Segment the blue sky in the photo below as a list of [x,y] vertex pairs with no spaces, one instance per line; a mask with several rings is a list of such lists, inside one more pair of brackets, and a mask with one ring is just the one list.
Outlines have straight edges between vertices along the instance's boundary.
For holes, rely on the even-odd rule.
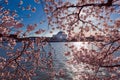
[[[32,25],[32,23],[41,22],[39,21],[45,19],[45,15],[43,11],[43,4],[40,3],[40,4],[35,3],[34,0],[22,0],[23,2],[23,3],[19,8],[18,5],[20,1],[21,0],[8,0],[8,5],[4,4],[2,4],[6,9],[15,10],[16,10],[17,14],[22,18],[23,18],[23,23],[27,24],[31,23]],[[22,10],[22,8],[25,8],[29,5],[31,5],[31,9],[32,8],[36,7],[36,12],[32,12],[31,10]],[[32,16],[28,17],[28,15],[29,14]],[[3,1],[5,0],[1,0]]]
[[[24,22],[24,27],[22,29],[24,32],[26,30],[26,26],[29,24],[38,24],[38,28],[37,26],[36,30],[41,29],[45,29],[47,32],[46,34],[46,32],[41,35],[42,36],[50,36],[48,32],[48,31],[48,27],[46,15],[44,11],[44,2],[41,0],[40,1],[40,3],[39,4],[34,2],[34,0],[22,0],[23,2],[23,4],[19,6],[18,5],[20,2],[20,0],[8,0],[8,4],[6,5],[4,2],[4,0],[0,0],[0,5],[4,6],[4,9],[8,9],[12,11],[16,11],[19,16],[19,18],[17,19],[22,20],[23,24]],[[28,7],[30,4],[31,8],[31,9],[35,7],[37,9],[35,10],[37,11],[33,12],[30,10],[22,10],[24,7],[24,9]],[[29,35],[34,36],[34,34],[32,33]],[[43,22],[44,20],[44,23],[40,24],[40,22]],[[31,17],[28,17],[29,16]]]

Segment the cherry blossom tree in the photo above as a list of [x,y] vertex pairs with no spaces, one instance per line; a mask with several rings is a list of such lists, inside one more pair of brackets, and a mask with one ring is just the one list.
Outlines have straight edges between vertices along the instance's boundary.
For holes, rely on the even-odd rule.
[[[1,50],[0,57],[0,80],[30,80],[36,78],[33,76],[39,76],[40,73],[44,73],[49,74],[50,77],[48,78],[51,79],[52,78],[54,70],[53,67],[52,54],[50,51],[47,55],[47,52],[44,51],[44,47],[47,43],[48,42],[43,42],[44,40],[44,38],[36,38],[33,40],[32,41],[30,37],[24,37],[30,34],[29,33],[36,29],[37,25],[36,23],[34,24],[30,24],[26,26],[24,24],[20,18],[21,18],[19,14],[15,11],[10,10],[12,9],[8,9],[5,7],[9,4],[9,0],[3,0],[1,1],[0,2],[0,39],[0,52]],[[21,10],[25,11],[26,10],[30,10],[30,11],[35,13],[36,12],[36,8],[34,6],[28,5],[26,8],[22,6],[24,3],[24,1],[22,0],[20,0],[19,4],[18,2],[18,7],[22,8]],[[34,32],[37,34],[40,34],[44,32],[46,30],[40,29]],[[41,2],[38,0],[34,0],[35,3],[39,4]],[[23,27],[27,29],[26,30],[22,29]],[[41,51],[42,49],[43,51],[43,52]]]
[[[87,49],[83,47],[78,50],[72,45],[73,46],[69,46],[67,43],[66,46],[68,46],[71,50],[73,52],[67,52],[66,51],[65,56],[71,57],[69,61],[68,62],[69,65],[78,65],[82,63],[86,64],[86,68],[88,69],[92,69],[93,72],[94,70],[94,74],[93,74],[86,72],[79,73],[80,71],[75,72],[76,76],[77,77],[74,76],[73,80],[82,80],[80,79],[87,80],[97,80],[101,79],[106,80],[116,80],[120,79],[119,75],[120,73],[120,28],[120,20],[119,16],[120,10],[120,1],[118,0],[65,0],[67,1],[61,0],[44,0],[46,1],[46,5],[45,9],[44,9],[46,13],[48,18],[48,22],[51,27],[55,27],[55,24],[57,27],[55,28],[60,29],[68,33],[68,39],[71,40],[77,36],[76,39],[77,40],[81,40],[82,37],[82,41],[86,41],[86,33],[88,33],[93,35],[94,37],[94,41],[89,41],[88,40],[89,44],[95,45],[98,49],[97,50],[93,49]],[[112,16],[116,16],[114,15],[118,15],[118,18],[112,18]],[[78,68],[81,68],[81,66],[78,66]],[[99,74],[103,72],[105,74]],[[91,33],[95,32],[95,34],[93,34]]]

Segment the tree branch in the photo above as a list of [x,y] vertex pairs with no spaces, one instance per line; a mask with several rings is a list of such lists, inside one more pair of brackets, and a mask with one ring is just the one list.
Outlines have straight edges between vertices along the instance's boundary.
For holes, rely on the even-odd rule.
[[120,67],[120,64],[115,64],[117,65],[101,65],[100,67],[112,68],[115,67]]
[[61,7],[57,7],[54,11],[56,11],[63,8],[72,8],[70,7],[75,8],[79,8],[82,7],[80,8],[92,6],[96,7],[100,7],[104,6],[108,7],[112,6],[116,6],[116,4],[113,5],[112,2],[113,4],[113,0],[108,0],[108,2],[106,3],[94,3],[81,5],[72,5],[66,6],[66,5]]

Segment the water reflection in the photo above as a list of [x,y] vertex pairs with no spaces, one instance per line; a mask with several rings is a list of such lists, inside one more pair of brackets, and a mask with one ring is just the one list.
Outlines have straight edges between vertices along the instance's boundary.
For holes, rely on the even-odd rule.
[[[76,75],[81,73],[84,72],[90,73],[93,74],[93,71],[92,70],[88,70],[88,69],[84,67],[87,66],[82,63],[78,65],[79,64],[75,65],[71,65],[69,64],[68,66],[67,61],[72,57],[68,56],[64,56],[66,55],[64,53],[68,51],[71,51],[69,47],[65,46],[65,44],[68,44],[70,47],[70,45],[74,45],[74,49],[75,47],[78,51],[81,47],[83,47],[87,49],[96,49],[96,48],[92,43],[90,44],[87,42],[60,42],[56,43],[49,43],[50,45],[48,46],[53,48],[55,53],[53,54],[55,54],[54,58],[56,62],[55,61],[55,66],[56,70],[62,68],[65,70],[66,70],[67,76],[68,77],[64,80],[74,80],[69,78],[73,78],[73,75],[75,79],[75,75],[77,80],[78,75],[77,77]],[[48,50],[47,47],[46,50]]]

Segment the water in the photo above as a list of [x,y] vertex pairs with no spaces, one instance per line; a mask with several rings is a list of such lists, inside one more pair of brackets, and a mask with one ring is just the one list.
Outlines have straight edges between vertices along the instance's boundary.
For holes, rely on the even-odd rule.
[[[83,72],[86,71],[90,73],[93,73],[92,70],[88,70],[84,68],[86,66],[82,64],[78,65],[73,65],[75,66],[71,65],[68,65],[67,62],[70,58],[70,56],[65,56],[65,54],[63,53],[70,51],[71,53],[71,49],[68,47],[64,45],[66,44],[70,45],[68,46],[74,45],[74,47],[78,50],[82,47],[86,48],[87,49],[96,49],[98,48],[91,44],[88,44],[88,42],[83,42],[85,43],[81,42],[51,42],[53,43],[48,43],[48,44],[45,48],[46,52],[48,52],[52,49],[49,48],[53,48],[52,52],[55,52],[53,53],[55,61],[55,65],[54,66],[56,70],[63,69],[67,72],[65,72],[66,74],[66,78],[63,79],[64,80],[74,80],[72,79],[74,75],[75,77],[75,75],[73,74],[79,71]],[[63,80],[62,79],[61,77],[60,80]],[[55,80],[59,80],[60,79],[57,79]]]
[[[75,76],[74,73],[78,71],[84,72],[84,71],[88,72],[92,74],[95,73],[91,70],[89,70],[85,69],[83,64],[76,65],[72,66],[74,65],[69,65],[65,62],[67,61],[71,58],[69,56],[65,56],[65,55],[64,53],[68,51],[71,51],[69,47],[68,49],[67,45],[66,47],[65,44],[72,45],[74,45],[77,50],[78,50],[82,47],[86,48],[87,49],[93,49],[98,50],[98,48],[92,44],[88,44],[88,42],[83,42],[85,43],[81,42],[51,42],[49,43],[44,47],[44,51],[48,53],[51,52],[52,52],[54,61],[54,67],[56,71],[60,69],[62,69],[66,70],[66,75],[68,76],[64,79],[60,78],[60,80],[72,80],[73,76]],[[37,77],[33,79],[36,80],[38,80],[38,78],[44,80],[48,80],[49,77],[48,76],[47,78],[45,73],[39,73],[41,74]],[[6,57],[4,56],[6,56],[5,52],[7,52],[3,49],[0,49],[0,53],[1,51],[0,56]],[[16,48],[20,48],[18,47],[21,46],[21,43],[18,43],[16,47]],[[120,56],[119,52],[116,52],[115,56],[116,54],[116,56]],[[57,78],[56,80],[58,80]]]

